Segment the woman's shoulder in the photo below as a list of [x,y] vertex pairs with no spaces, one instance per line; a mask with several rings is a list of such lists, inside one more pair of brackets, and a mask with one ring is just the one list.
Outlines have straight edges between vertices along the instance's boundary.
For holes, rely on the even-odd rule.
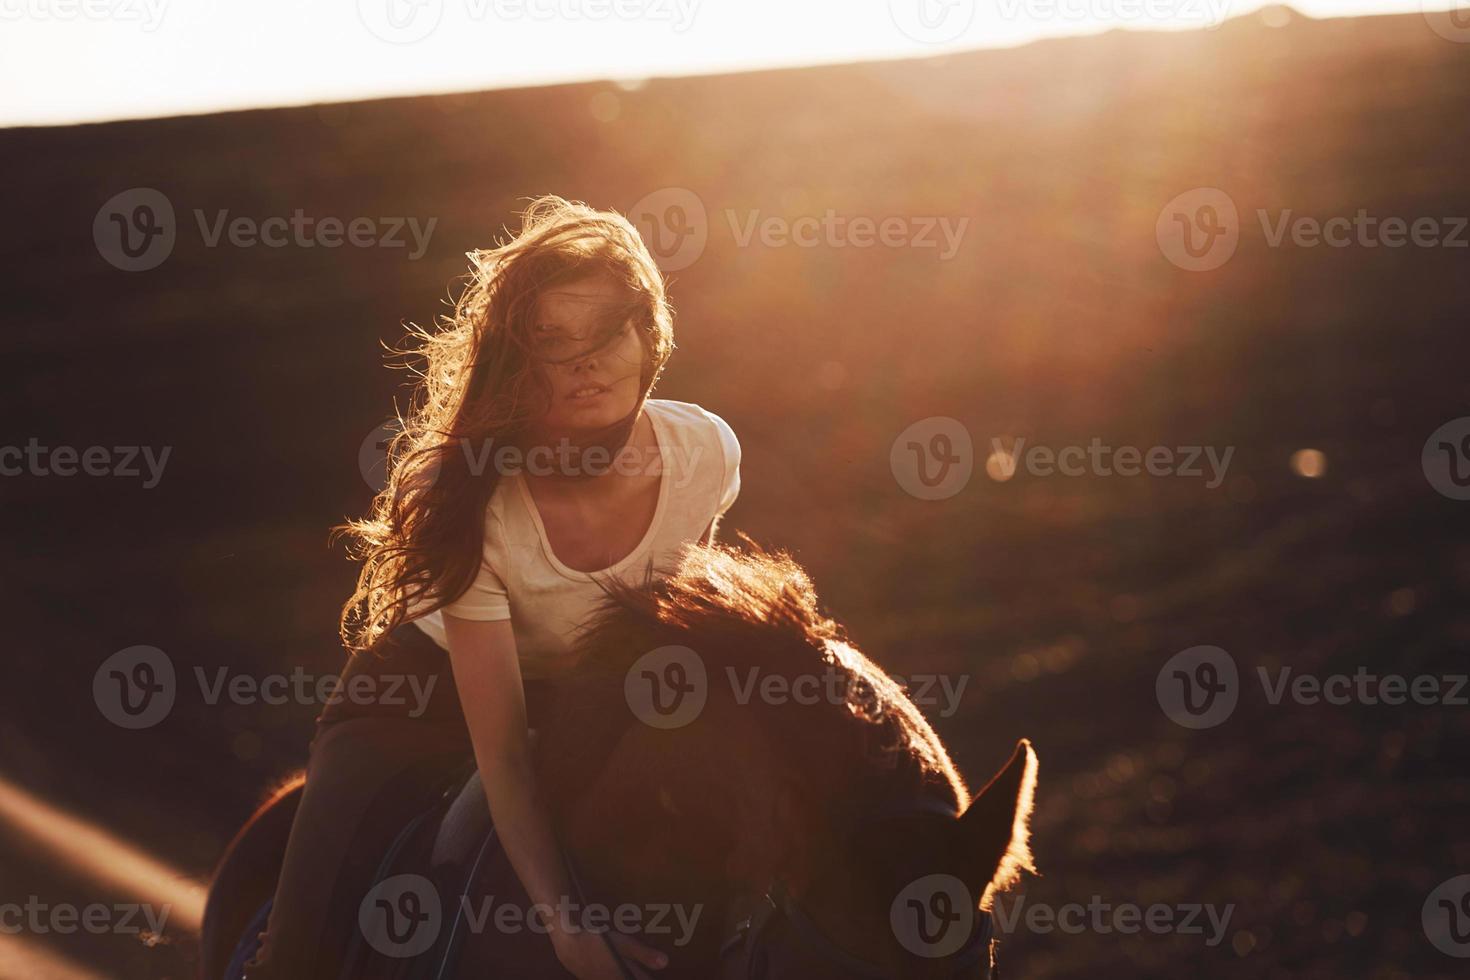
[[664,399],[648,399],[647,406],[650,410],[658,413],[662,421],[667,423],[676,436],[686,439],[696,439],[715,442],[727,456],[738,459],[740,450],[738,439],[732,427],[720,416],[694,403]]
[[[741,453],[740,445],[731,426],[721,417],[693,403],[663,400],[649,400],[650,410],[658,414],[673,445],[663,445],[664,462],[677,474],[674,483],[694,498],[706,501],[716,516],[727,510],[739,493]],[[707,523],[708,514],[700,517],[700,527]]]

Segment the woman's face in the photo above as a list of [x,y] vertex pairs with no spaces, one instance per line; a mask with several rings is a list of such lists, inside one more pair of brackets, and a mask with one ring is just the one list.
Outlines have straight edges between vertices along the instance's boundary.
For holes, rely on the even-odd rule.
[[627,304],[627,288],[604,272],[551,287],[538,297],[533,325],[533,342],[546,360],[542,364],[550,391],[550,403],[538,426],[546,432],[571,433],[599,429],[615,423],[633,411],[642,393],[642,371],[646,353],[631,318],[601,345],[597,344],[599,329],[606,329],[606,309]]

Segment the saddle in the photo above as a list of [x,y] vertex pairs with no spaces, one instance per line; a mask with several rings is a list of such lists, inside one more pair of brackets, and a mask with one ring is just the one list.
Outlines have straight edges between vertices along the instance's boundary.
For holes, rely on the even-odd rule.
[[[482,978],[489,963],[499,975],[535,980],[568,980],[572,977],[560,964],[543,928],[525,920],[531,903],[497,837],[477,769],[468,761],[426,793],[423,784],[388,786],[364,823],[393,841],[363,889],[363,874],[342,872],[334,889],[333,907],[350,908],[354,922],[350,931],[326,940],[345,946],[339,980],[451,980],[460,976]],[[245,926],[224,975],[227,980],[244,979],[268,922],[272,904],[268,899]],[[427,803],[405,823],[403,800],[392,800],[396,792]],[[288,822],[302,791],[298,788],[277,802]],[[573,867],[573,886],[581,902],[581,885]],[[619,960],[626,978],[633,976]]]
[[434,803],[406,825],[382,860],[372,886],[358,906],[358,925],[347,948],[342,980],[448,980],[460,976],[483,976],[486,964],[493,964],[498,974],[530,980],[568,980],[572,976],[560,965],[542,924],[527,917],[532,904],[499,841],[492,822],[478,771],[471,765],[448,784]]

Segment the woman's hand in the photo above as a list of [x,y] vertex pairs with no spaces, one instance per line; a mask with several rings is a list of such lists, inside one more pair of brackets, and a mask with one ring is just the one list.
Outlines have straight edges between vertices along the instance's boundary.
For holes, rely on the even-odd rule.
[[657,969],[667,966],[667,956],[655,949],[617,932],[598,933],[583,930],[574,932],[553,932],[556,955],[563,966],[579,980],[626,980],[613,956],[608,944],[616,948],[632,976],[638,980],[647,980],[648,975],[641,967]]

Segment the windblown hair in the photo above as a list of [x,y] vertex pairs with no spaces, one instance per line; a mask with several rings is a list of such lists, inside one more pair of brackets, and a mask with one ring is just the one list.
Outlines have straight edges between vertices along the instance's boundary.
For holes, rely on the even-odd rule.
[[[344,644],[353,652],[373,651],[396,626],[453,602],[470,587],[479,570],[486,506],[500,478],[493,466],[475,473],[470,461],[485,458],[483,448],[514,444],[546,409],[550,390],[542,365],[574,360],[601,345],[633,319],[644,347],[643,395],[646,399],[673,350],[672,316],[662,275],[635,228],[621,215],[546,195],[528,205],[519,234],[496,247],[468,252],[472,268],[451,315],[440,317],[437,328],[410,327],[410,347],[392,352],[417,361],[409,367],[418,378],[406,417],[401,415],[387,453],[387,478],[367,517],[334,527],[332,536],[347,535],[349,556],[361,563],[356,589],[342,607],[339,628]],[[543,291],[603,271],[627,287],[627,302],[600,312],[600,327],[589,341],[563,342],[551,349],[535,332],[535,304]]]

